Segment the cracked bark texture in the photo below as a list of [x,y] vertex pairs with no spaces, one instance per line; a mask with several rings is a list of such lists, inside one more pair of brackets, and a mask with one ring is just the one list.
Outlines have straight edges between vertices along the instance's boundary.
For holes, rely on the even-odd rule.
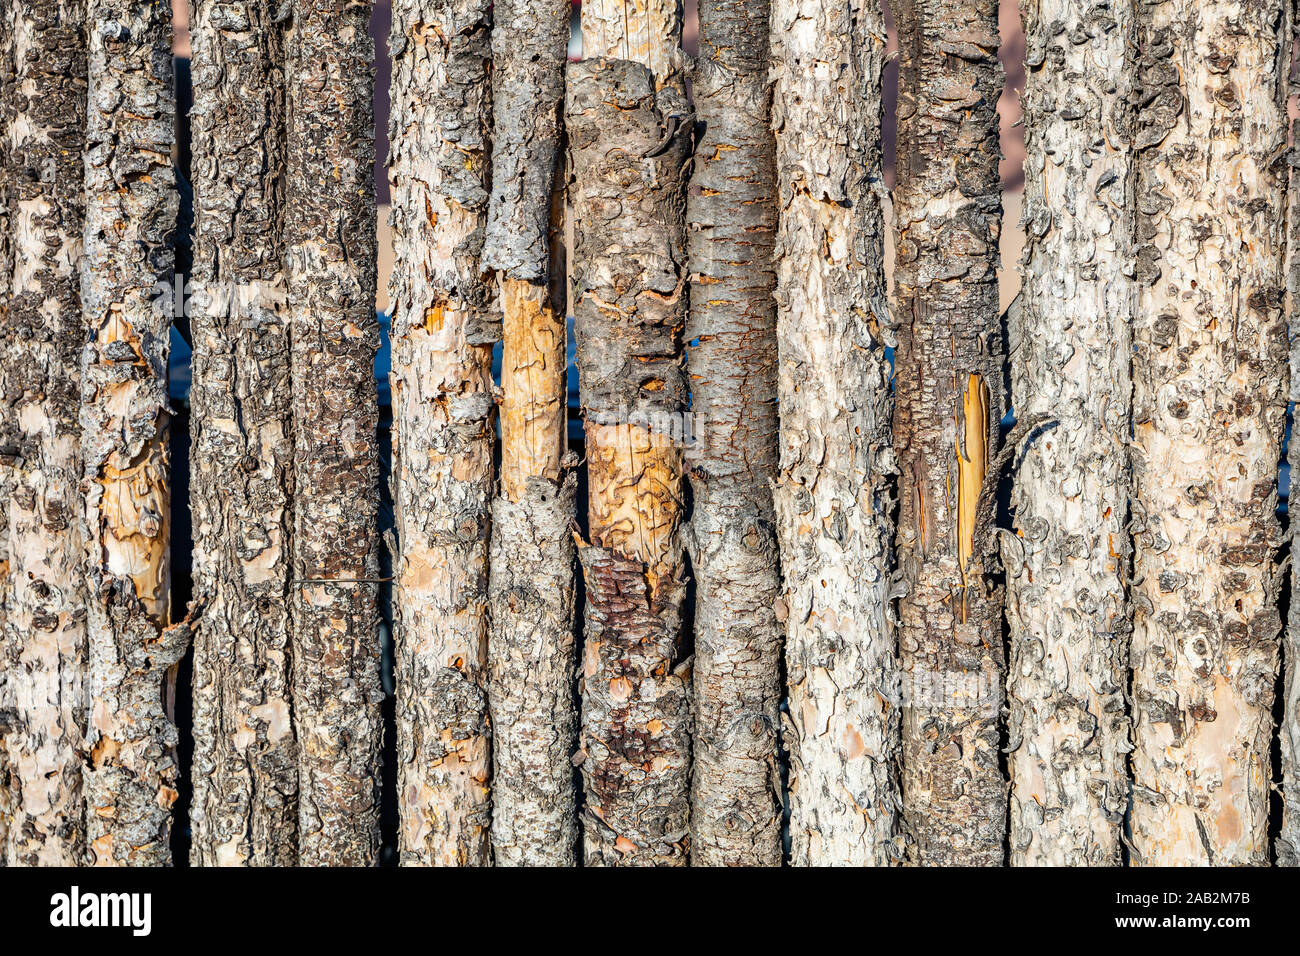
[[298,852],[300,865],[372,865],[377,859],[382,697],[377,607],[378,413],[373,364],[380,334],[375,311],[376,259],[373,118],[373,44],[368,33],[370,0],[294,0],[286,50],[288,111],[286,229],[294,427],[293,632],[291,649],[294,729],[298,744]]
[[6,544],[13,584],[7,611],[13,642],[7,664],[11,710],[7,760],[14,793],[7,858],[13,865],[76,865],[83,861],[85,825],[80,750],[84,733],[85,595],[81,585],[81,540],[77,518],[80,474],[78,413],[80,352],[83,340],[78,271],[83,225],[82,160],[86,88],[85,7],[74,2],[48,8],[16,3],[4,23],[12,41],[11,120],[7,142],[11,249],[7,257],[8,321],[15,349],[6,360],[9,398],[13,403],[13,483],[4,500],[8,529]]
[[580,752],[585,794],[584,858],[587,865],[685,865],[689,854],[690,662],[682,659],[679,634],[686,576],[681,541],[681,422],[686,407],[681,344],[686,308],[685,231],[685,163],[691,139],[679,74],[659,78],[640,62],[598,59],[569,65],[566,100],[575,242],[574,292],[578,363],[588,451],[590,542],[577,542],[586,584],[585,643],[580,682],[582,701]]
[[7,365],[16,418],[17,462],[13,487],[3,506],[8,508],[8,549],[13,586],[8,618],[16,636],[9,678],[14,704],[13,728],[7,737],[9,767],[16,786],[15,812],[9,827],[9,861],[16,865],[79,865],[85,854],[85,815],[81,766],[85,723],[86,603],[81,562],[79,384],[84,332],[78,274],[84,222],[83,159],[86,113],[85,3],[78,0],[49,4],[17,2],[3,28],[11,31],[15,67],[8,161],[13,172],[9,320],[18,346]]
[[890,370],[884,347],[892,342],[883,268],[883,185],[880,179],[881,79],[887,34],[879,7],[857,0],[773,0],[771,23],[772,62],[775,79],[773,114],[779,182],[777,321],[780,445],[775,504],[784,588],[775,608],[784,628],[788,699],[785,738],[790,755],[791,862],[795,865],[887,865],[897,858],[896,837],[899,808],[897,674],[888,582],[893,526]]
[[[1282,654],[1284,698],[1279,736],[1281,787],[1283,814],[1275,847],[1278,866],[1300,866],[1300,615],[1293,612],[1288,615]],[[1290,401],[1294,403],[1300,396],[1300,151],[1296,137],[1300,130],[1300,123],[1293,121],[1291,147],[1288,153],[1289,177],[1287,218],[1288,240],[1287,286],[1290,350]],[[1292,553],[1294,557],[1300,525],[1295,519],[1298,504],[1296,476],[1300,474],[1300,444],[1294,439],[1294,429],[1287,445],[1291,477],[1287,505]],[[1293,563],[1290,578],[1290,607],[1296,607],[1300,589]],[[1291,36],[1294,30],[1295,7],[1289,7]]]
[[282,27],[274,21],[275,5],[267,0],[195,0],[191,21],[193,91],[191,162],[196,214],[191,327],[193,350],[191,486],[195,590],[209,601],[195,635],[193,703],[194,739],[191,862],[196,865],[292,865],[297,859],[297,762],[290,689],[293,433],[289,320],[285,291],[283,242],[285,154]]
[[985,473],[995,451],[1004,405],[1001,389],[1003,360],[996,271],[1001,214],[996,103],[1002,85],[995,0],[899,0],[894,8],[900,43],[897,179],[895,191],[897,375],[894,433],[900,468],[898,558],[901,583],[899,649],[902,672],[903,804],[912,861],[928,865],[1000,865],[1003,861],[1007,791],[999,764],[999,719],[1004,668],[1000,593],[988,582],[991,527],[978,513]]
[[85,781],[88,844],[97,865],[169,865],[171,809],[177,795],[176,730],[163,708],[163,687],[168,670],[184,653],[187,630],[169,628],[169,477],[167,371],[170,314],[160,290],[171,289],[174,260],[171,244],[178,207],[171,157],[175,126],[171,60],[171,8],[163,1],[89,0],[87,16],[89,100],[84,175],[86,201],[81,293],[87,328],[82,362],[81,423],[88,616],[89,713]]
[[1120,828],[1129,797],[1127,753],[1132,749],[1126,703],[1130,623],[1127,598],[1130,374],[1130,329],[1137,292],[1131,276],[1133,165],[1128,117],[1133,81],[1134,18],[1131,3],[1026,0],[1021,4],[1027,36],[1027,86],[1022,96],[1027,138],[1025,201],[1026,249],[1021,264],[1022,294],[1009,315],[1012,403],[1021,420],[1045,414],[1055,420],[1032,439],[1019,463],[1012,491],[1015,534],[1002,536],[1010,652],[1009,675],[1010,862],[1014,865],[1113,866],[1121,864]]
[[[10,397],[9,368],[14,346],[10,308],[13,257],[11,237],[13,182],[12,168],[9,162],[9,142],[12,125],[14,82],[13,35],[11,29],[0,30],[0,400],[0,557],[0,866],[9,865],[8,852],[9,823],[17,807],[14,778],[9,764],[7,740],[15,716],[10,681],[13,670],[12,651],[15,645],[10,613],[13,586],[8,539],[8,509],[3,503],[8,502],[13,485],[13,471],[17,452],[16,419]],[[14,0],[0,0],[0,24],[10,24]]]
[[1131,823],[1135,862],[1148,865],[1267,864],[1272,707],[1279,646],[1276,479],[1288,389],[1283,277],[1286,134],[1281,0],[1258,3],[1165,0],[1139,8],[1141,109],[1136,121],[1139,303],[1134,328],[1134,628],[1132,655],[1135,742]]
[[572,757],[576,748],[572,682],[575,665],[573,544],[571,534],[575,485],[561,474],[566,441],[567,365],[563,193],[554,192],[571,9],[570,0],[505,0],[494,5],[492,195],[483,262],[499,272],[503,313],[501,492],[494,502],[490,569],[489,700],[494,737],[494,779],[492,840],[498,865],[574,865],[577,833]]
[[696,343],[688,352],[692,413],[697,444],[690,453],[689,470],[694,507],[688,532],[696,584],[692,806],[692,862],[697,865],[778,865],[782,862],[779,751],[780,658],[781,638],[775,607],[780,588],[772,496],[777,460],[776,336],[774,242],[777,223],[775,149],[770,122],[771,93],[768,74],[770,0],[704,0],[700,7],[700,53],[694,75],[694,105],[705,130],[696,150],[687,214],[691,305],[685,338]]
[[398,537],[395,671],[401,863],[432,865],[486,865],[490,863],[490,735],[486,694],[487,572],[493,456],[491,353],[501,322],[493,307],[489,278],[480,262],[489,203],[490,85],[490,5],[487,0],[402,0],[394,5],[390,44],[393,60],[390,173],[396,263],[390,288],[393,305],[394,494]]

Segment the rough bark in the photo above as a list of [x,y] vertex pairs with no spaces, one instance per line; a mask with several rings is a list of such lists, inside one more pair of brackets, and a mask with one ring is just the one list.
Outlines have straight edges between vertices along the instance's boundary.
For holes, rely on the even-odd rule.
[[1019,306],[1010,312],[1012,405],[1022,420],[1044,415],[1055,420],[1035,437],[1019,460],[1012,491],[1015,534],[1001,537],[1010,631],[1008,758],[1011,779],[1010,860],[1013,865],[1112,866],[1121,864],[1120,828],[1129,797],[1127,755],[1131,747],[1126,701],[1130,623],[1127,598],[1130,375],[1130,329],[1137,292],[1131,276],[1133,161],[1129,147],[1134,37],[1132,7],[1124,3],[1027,0],[1021,5],[1028,42],[1026,89],[1022,95],[1027,139],[1024,221],[1027,229]]
[[686,578],[679,529],[682,497],[680,431],[685,399],[681,343],[686,307],[684,168],[690,137],[686,102],[677,75],[659,78],[640,62],[598,59],[569,66],[566,109],[572,172],[571,196],[576,241],[574,279],[576,334],[589,467],[589,543],[578,542],[587,592],[580,752],[585,791],[584,850],[588,865],[684,865],[689,851],[690,670],[678,643]]
[[1136,193],[1139,299],[1134,328],[1134,575],[1133,696],[1136,742],[1131,822],[1135,862],[1149,865],[1266,864],[1273,698],[1279,646],[1276,480],[1288,387],[1283,275],[1286,124],[1281,45],[1283,0],[1255,4],[1166,0],[1139,9],[1141,110],[1137,118],[1138,184]]
[[194,537],[194,587],[208,602],[194,642],[194,740],[191,861],[196,865],[292,865],[297,859],[297,762],[290,692],[293,425],[289,320],[285,291],[283,238],[285,150],[282,26],[273,19],[277,7],[267,0],[195,0],[191,24],[193,91],[191,162],[195,207],[194,269],[190,326],[193,344],[191,502]]
[[[1282,722],[1279,728],[1280,771],[1283,815],[1276,843],[1277,865],[1300,866],[1300,613],[1292,611],[1288,614],[1282,657],[1284,667]],[[1287,289],[1290,329],[1290,401],[1295,404],[1300,396],[1300,139],[1300,123],[1292,122],[1292,146],[1287,156],[1290,168],[1287,217],[1288,239]],[[1296,544],[1300,537],[1300,523],[1297,519],[1300,497],[1297,493],[1297,478],[1300,474],[1300,443],[1295,438],[1294,422],[1288,446],[1289,480],[1287,509],[1292,558],[1289,608],[1298,608],[1300,585],[1295,567]],[[1294,31],[1296,10],[1292,5],[1290,26]]]
[[560,136],[560,109],[564,94],[564,69],[570,32],[571,0],[501,0],[493,6],[492,66],[494,137],[492,143],[492,191],[482,264],[503,274],[505,278],[545,281],[548,276],[551,196]]
[[571,532],[574,485],[561,476],[566,440],[566,339],[562,193],[554,194],[571,6],[569,0],[507,0],[494,6],[492,194],[483,263],[497,270],[502,283],[503,330],[501,494],[495,499],[490,568],[489,702],[495,735],[492,839],[498,865],[573,865],[576,851],[576,811],[571,758],[575,749],[572,683],[575,663],[573,546]]
[[491,351],[500,326],[480,259],[488,210],[490,116],[490,4],[485,0],[402,0],[394,5],[390,46],[393,58],[390,171],[396,264],[390,289],[393,308],[394,494],[401,551],[395,566],[398,584],[396,630],[397,734],[401,861],[406,864],[485,865],[490,862],[489,822],[490,740],[486,695],[487,567],[493,449]]
[[89,722],[85,779],[88,843],[99,865],[155,865],[169,863],[170,808],[176,797],[175,729],[163,709],[163,683],[185,649],[186,629],[165,629],[169,616],[169,482],[167,367],[170,311],[165,300],[172,283],[173,255],[170,244],[178,207],[171,157],[175,109],[171,64],[171,9],[163,1],[89,0],[87,20],[89,101],[85,163],[86,213],[81,288],[88,340],[83,356],[81,416],[88,599]]
[[895,199],[897,326],[895,436],[900,468],[898,558],[902,586],[899,644],[903,687],[903,802],[912,859],[921,864],[999,865],[1003,860],[1007,794],[999,763],[999,723],[1004,665],[1000,593],[989,583],[991,526],[980,512],[981,493],[1005,408],[1001,390],[1003,358],[996,272],[1001,213],[996,102],[1002,85],[995,0],[899,0],[895,8],[900,44],[899,119]]
[[[8,825],[17,806],[6,741],[12,727],[14,712],[10,683],[13,667],[11,653],[13,631],[10,624],[12,581],[8,539],[8,509],[2,505],[8,501],[13,485],[13,468],[17,452],[16,421],[9,395],[9,368],[13,345],[13,337],[9,306],[13,265],[10,203],[13,193],[12,168],[9,163],[9,143],[13,105],[13,35],[9,29],[0,31],[0,866],[8,865]],[[0,0],[0,24],[10,24],[14,0]]]
[[775,269],[773,253],[777,220],[775,150],[770,121],[771,93],[768,74],[770,0],[705,0],[700,7],[700,54],[694,74],[694,104],[704,132],[696,151],[688,208],[691,305],[685,338],[695,343],[688,352],[694,440],[688,466],[694,502],[689,534],[696,586],[692,808],[692,863],[699,865],[778,865],[782,862],[779,751],[780,658],[781,638],[775,607],[780,588],[771,490],[777,467]]
[[16,783],[17,806],[9,830],[9,860],[17,865],[78,865],[85,853],[85,807],[82,794],[81,751],[85,730],[86,597],[81,569],[79,383],[84,334],[78,272],[84,221],[82,154],[85,141],[86,99],[85,3],[81,0],[47,3],[18,2],[3,29],[12,31],[15,78],[8,161],[13,172],[12,265],[8,319],[19,346],[9,360],[9,381],[14,393],[18,461],[8,499],[8,547],[13,586],[8,618],[16,636],[9,683],[14,705],[13,727],[7,738],[9,764]]
[[382,730],[377,605],[378,413],[373,364],[379,336],[375,307],[376,261],[373,118],[373,44],[368,33],[370,0],[294,0],[286,51],[288,103],[286,237],[293,393],[294,473],[292,686],[294,730],[298,743],[298,850],[300,865],[370,865],[378,851],[379,771]]
[[873,3],[818,0],[773,0],[771,23],[776,157],[780,176],[777,310],[780,459],[775,502],[783,581],[777,612],[785,627],[788,709],[785,737],[790,754],[791,862],[797,865],[886,865],[897,858],[898,778],[898,679],[888,592],[893,520],[889,369],[884,347],[892,341],[885,295],[880,137],[885,30],[881,13]]

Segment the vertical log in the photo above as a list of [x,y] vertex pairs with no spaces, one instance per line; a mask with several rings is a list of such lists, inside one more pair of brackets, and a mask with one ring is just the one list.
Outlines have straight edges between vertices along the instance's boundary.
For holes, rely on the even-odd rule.
[[571,10],[571,0],[500,0],[494,6],[492,195],[483,264],[499,272],[503,310],[501,494],[493,501],[490,595],[489,696],[493,729],[494,780],[492,838],[496,863],[508,865],[574,865],[578,824],[572,762],[576,724],[572,688],[575,663],[573,542],[571,532],[576,481],[561,476],[566,439],[567,366],[562,192],[554,193]]
[[380,334],[375,311],[376,253],[373,107],[373,45],[368,32],[370,0],[294,0],[286,51],[288,103],[286,238],[293,394],[294,476],[292,681],[299,787],[298,854],[302,866],[374,864],[378,851],[379,769],[382,730],[377,607],[378,413],[373,364]]
[[86,760],[87,840],[99,865],[156,865],[170,863],[171,807],[176,797],[175,728],[162,708],[165,673],[184,653],[187,629],[169,627],[169,481],[167,370],[173,255],[170,245],[179,206],[171,161],[175,106],[171,64],[171,8],[162,0],[89,0],[87,19],[89,101],[85,161],[86,210],[81,289],[88,339],[83,355],[81,416],[88,599],[89,723]]
[[86,114],[85,0],[66,0],[53,4],[21,0],[3,29],[11,31],[15,67],[13,119],[8,161],[13,172],[12,267],[8,317],[19,344],[8,363],[15,404],[18,465],[8,500],[8,547],[13,589],[8,616],[16,638],[9,685],[14,701],[13,729],[7,737],[10,767],[18,788],[16,812],[10,827],[9,861],[19,865],[78,865],[85,854],[85,820],[80,753],[85,732],[86,610],[79,515],[80,453],[79,404],[80,364],[84,335],[78,272],[84,222],[83,160]]
[[[679,635],[686,574],[679,531],[682,503],[680,428],[686,398],[680,345],[686,310],[684,167],[691,137],[679,72],[659,76],[640,63],[616,59],[589,59],[569,67],[566,109],[573,181],[570,190],[575,226],[575,319],[589,467],[589,543],[578,543],[586,583],[585,644],[582,672],[582,730],[580,752],[585,791],[584,858],[589,865],[684,865],[689,857],[690,663],[681,659]],[[680,37],[680,21],[667,35]]]
[[[9,163],[14,69],[12,30],[0,30],[0,866],[8,865],[8,840],[9,822],[18,807],[15,780],[11,773],[6,742],[14,720],[14,703],[9,682],[14,668],[12,657],[14,645],[10,614],[13,585],[8,540],[8,509],[2,504],[8,501],[13,485],[13,468],[17,451],[16,420],[9,398],[9,367],[14,341],[9,307],[13,264],[10,203],[13,195],[12,168]],[[0,0],[0,24],[10,24],[14,0]]]
[[194,534],[194,587],[208,602],[195,636],[193,714],[194,740],[191,862],[197,865],[292,865],[297,859],[297,771],[290,690],[293,433],[289,326],[283,269],[285,119],[282,26],[275,21],[276,5],[268,0],[194,0],[190,25],[194,100],[191,116],[195,225],[191,328],[193,344],[191,403],[191,503]]
[[1134,637],[1132,663],[1136,742],[1131,823],[1136,862],[1149,865],[1252,864],[1268,861],[1269,747],[1278,649],[1276,475],[1288,389],[1283,299],[1284,152],[1286,148],[1281,38],[1283,4],[1200,3],[1166,0],[1139,9],[1141,112],[1136,119],[1139,301],[1134,330]]
[[1003,354],[996,273],[1001,214],[996,103],[1002,85],[995,0],[898,0],[895,10],[900,46],[896,216],[898,350],[894,431],[901,475],[897,554],[902,582],[899,643],[903,688],[903,801],[914,861],[925,864],[1001,865],[1006,823],[1006,785],[999,766],[999,724],[1004,666],[1001,594],[988,582],[991,524],[981,520],[981,493],[1004,411],[1002,392]]
[[770,0],[704,0],[700,7],[700,55],[694,75],[695,110],[705,129],[697,148],[688,206],[691,306],[685,338],[695,343],[688,352],[695,447],[689,469],[694,505],[689,534],[696,589],[692,806],[692,863],[703,865],[779,865],[782,859],[779,756],[780,630],[774,607],[780,590],[772,498],[777,459],[776,343],[774,242],[777,219],[775,149],[770,122],[771,91],[768,78]]
[[1012,499],[1016,536],[1002,536],[1011,654],[1008,677],[1011,801],[1010,861],[1015,865],[1103,866],[1121,863],[1120,827],[1128,800],[1127,753],[1131,748],[1126,699],[1130,621],[1126,591],[1131,331],[1136,288],[1127,267],[1132,255],[1132,169],[1128,112],[1133,84],[1133,10],[1127,3],[1026,0],[1022,5],[1028,44],[1026,89],[1022,95],[1027,141],[1025,216],[1027,232],[1019,307],[1010,312],[1012,402],[1018,417],[1056,419],[1030,442],[1015,474]]
[[1142,110],[1136,119],[1139,300],[1134,328],[1134,629],[1132,655],[1135,742],[1131,823],[1135,862],[1148,865],[1266,864],[1273,697],[1279,647],[1276,480],[1288,388],[1283,276],[1286,131],[1282,2],[1158,0],[1139,8]]
[[884,347],[892,342],[885,294],[881,165],[881,82],[886,36],[882,13],[872,0],[773,0],[771,34],[775,87],[773,113],[780,194],[777,334],[779,351],[780,469],[774,495],[784,583],[776,612],[784,623],[789,704],[785,735],[790,754],[791,862],[797,865],[887,865],[896,858],[898,713],[894,631],[888,609],[893,516],[890,476],[895,469],[890,437],[890,370]]
[[490,116],[490,5],[487,0],[398,0],[393,9],[390,179],[393,191],[392,221],[396,260],[390,288],[393,313],[394,492],[398,538],[396,657],[400,857],[405,865],[487,865],[490,861],[489,823],[490,737],[486,694],[487,566],[493,447],[491,353],[500,325],[491,312],[490,287],[480,261],[488,208]]
[[[1297,400],[1300,395],[1300,138],[1300,121],[1292,121],[1291,147],[1288,153],[1289,176],[1287,202],[1287,288],[1290,348],[1289,365],[1293,424],[1288,446],[1289,480],[1287,507],[1292,560],[1289,608],[1300,608],[1300,583],[1295,566],[1296,543],[1300,538],[1300,523],[1297,519],[1300,498],[1297,494],[1297,481],[1300,476],[1300,445],[1295,436],[1294,417]],[[1290,610],[1283,638],[1283,693],[1282,722],[1279,728],[1283,814],[1276,845],[1276,861],[1281,866],[1300,866],[1300,612]],[[1287,31],[1281,68],[1289,73],[1292,66],[1290,53],[1295,32],[1297,10],[1294,3],[1288,3]],[[1295,93],[1295,85],[1290,84],[1290,92]]]

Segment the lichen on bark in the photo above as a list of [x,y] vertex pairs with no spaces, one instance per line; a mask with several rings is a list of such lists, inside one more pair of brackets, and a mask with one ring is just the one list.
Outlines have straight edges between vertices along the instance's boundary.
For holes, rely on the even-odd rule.
[[390,172],[396,265],[390,287],[393,305],[394,493],[398,539],[395,667],[401,863],[415,865],[487,865],[490,861],[490,732],[486,694],[487,568],[493,452],[491,353],[501,325],[481,258],[489,202],[490,80],[490,4],[485,0],[402,0],[394,5],[390,47],[393,59]]
[[376,257],[373,108],[374,50],[368,31],[370,0],[292,0],[285,66],[288,108],[286,221],[285,232],[293,394],[294,471],[292,688],[294,729],[298,744],[298,858],[300,865],[371,865],[377,861],[382,697],[377,607],[378,411],[373,366],[380,335],[375,309]]
[[1052,418],[1028,444],[1013,475],[1014,534],[1001,536],[1009,624],[1008,761],[1011,776],[1010,861],[1013,865],[1112,866],[1121,864],[1121,827],[1129,796],[1127,753],[1132,749],[1126,699],[1130,618],[1126,589],[1129,556],[1128,519],[1131,331],[1136,289],[1131,274],[1133,174],[1130,113],[1135,68],[1133,8],[1125,3],[1028,0],[1021,5],[1028,42],[1026,88],[1022,95],[1027,140],[1022,293],[1009,315],[1012,403],[1019,418]]
[[996,0],[899,0],[894,7],[900,46],[897,171],[895,192],[897,375],[894,433],[899,459],[898,571],[901,583],[899,649],[902,672],[903,803],[911,860],[927,865],[1000,865],[1006,829],[1006,785],[999,763],[1004,670],[1001,593],[991,582],[990,522],[979,520],[986,473],[996,451],[1005,402],[1002,393],[1004,348],[999,317],[997,273],[1001,210],[996,102],[1002,87]]
[[167,378],[170,314],[166,292],[172,286],[174,259],[171,244],[178,208],[171,154],[175,132],[175,108],[171,61],[171,8],[162,0],[89,0],[87,16],[89,94],[84,174],[86,202],[81,292],[86,325],[81,382],[81,424],[88,615],[88,696],[91,701],[86,746],[87,841],[97,865],[148,865],[170,864],[171,807],[177,797],[176,729],[162,705],[166,673],[184,653],[188,630],[170,627],[168,546],[170,509]]
[[194,742],[190,861],[196,865],[292,865],[297,859],[297,763],[290,688],[291,602],[294,445],[289,322],[284,274],[285,144],[283,25],[275,19],[276,5],[266,0],[194,0],[191,23],[193,92],[191,162],[195,209],[194,272],[192,284],[191,503],[195,591],[208,601],[195,635],[193,712]]

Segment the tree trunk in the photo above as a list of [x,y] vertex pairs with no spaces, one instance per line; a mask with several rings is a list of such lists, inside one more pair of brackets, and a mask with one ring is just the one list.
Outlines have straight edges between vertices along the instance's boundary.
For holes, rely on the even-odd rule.
[[[1277,864],[1283,866],[1300,866],[1300,612],[1300,580],[1294,565],[1297,543],[1300,539],[1300,522],[1296,519],[1300,504],[1300,444],[1295,436],[1293,404],[1293,423],[1288,445],[1289,483],[1287,502],[1288,532],[1291,541],[1290,608],[1282,651],[1284,696],[1279,738],[1282,787],[1283,815],[1276,845]],[[1292,121],[1291,148],[1288,153],[1289,179],[1287,219],[1288,229],[1287,287],[1290,329],[1290,401],[1295,404],[1300,396],[1300,138],[1300,121]],[[1288,36],[1294,36],[1296,7],[1288,7]]]
[[643,64],[617,59],[589,59],[569,67],[566,109],[573,181],[570,192],[575,222],[575,319],[588,457],[590,543],[578,542],[586,585],[585,646],[582,673],[582,734],[579,754],[585,786],[584,853],[588,865],[684,865],[689,857],[690,660],[682,660],[679,639],[685,572],[679,529],[682,497],[680,432],[685,400],[681,339],[686,309],[684,186],[690,131],[680,73],[657,76]]
[[773,254],[777,216],[775,150],[769,115],[768,50],[769,0],[704,0],[700,7],[700,55],[694,76],[695,109],[706,130],[697,148],[688,207],[691,308],[685,339],[696,342],[689,352],[692,415],[698,444],[689,461],[694,504],[689,536],[696,579],[694,761],[692,788],[692,862],[701,865],[780,865],[782,858],[779,754],[780,630],[775,611],[779,585],[772,496],[777,460],[775,273]]
[[13,121],[8,160],[14,171],[10,323],[22,346],[12,357],[8,374],[16,405],[18,465],[8,500],[8,547],[13,588],[8,618],[17,638],[10,684],[15,713],[7,744],[18,797],[10,829],[9,860],[19,865],[79,865],[85,853],[85,820],[80,753],[85,732],[86,598],[82,568],[82,539],[78,520],[80,471],[79,389],[81,351],[84,339],[78,271],[84,222],[83,159],[86,113],[85,0],[67,0],[54,4],[21,0],[3,29],[12,30],[16,71]]
[[780,193],[777,335],[779,344],[780,466],[775,502],[784,586],[776,611],[785,628],[788,695],[786,740],[790,755],[791,862],[797,865],[887,865],[896,858],[898,713],[894,630],[888,610],[892,520],[889,363],[884,349],[891,341],[885,295],[880,137],[885,30],[882,14],[873,4],[811,0],[773,0],[771,34],[775,89],[773,111]]
[[97,864],[150,866],[170,863],[171,806],[177,796],[176,731],[163,707],[163,688],[167,672],[185,651],[186,627],[169,628],[169,479],[167,369],[173,254],[170,244],[179,206],[171,161],[175,106],[171,66],[171,8],[164,1],[88,0],[89,96],[85,166],[86,213],[81,288],[88,340],[83,359],[81,416],[88,599],[89,726],[86,759],[87,839]]
[[1135,737],[1132,827],[1135,861],[1147,865],[1266,864],[1273,695],[1279,648],[1276,482],[1287,396],[1287,343],[1283,309],[1285,106],[1280,35],[1284,2],[1162,0],[1139,9],[1143,112],[1137,117],[1138,309],[1134,329],[1134,629],[1132,657]]
[[195,229],[191,331],[193,343],[191,501],[194,536],[194,587],[207,601],[194,643],[194,741],[191,861],[196,865],[292,865],[297,859],[297,772],[290,689],[293,432],[289,326],[283,269],[284,83],[281,26],[274,21],[275,4],[262,0],[194,0],[191,23],[194,106],[191,115]]
[[[10,614],[13,585],[10,563],[7,503],[12,492],[17,443],[17,422],[10,399],[9,370],[15,345],[10,305],[13,259],[11,237],[11,202],[13,195],[12,168],[9,161],[14,86],[13,33],[7,28],[0,31],[0,866],[9,866],[8,849],[9,822],[19,806],[15,788],[17,783],[9,763],[7,741],[15,717],[10,678],[14,670],[15,633],[12,628]],[[0,0],[0,25],[11,23],[14,0]]]
[[1003,414],[1003,348],[998,309],[997,266],[1001,211],[996,103],[1002,85],[995,0],[899,0],[895,9],[900,46],[896,213],[898,351],[894,430],[901,474],[898,540],[900,577],[906,590],[899,604],[903,705],[903,801],[913,860],[923,864],[1000,865],[1003,861],[1007,792],[999,762],[1003,670],[1002,595],[988,582],[992,527],[981,494]]
[[294,478],[292,677],[295,733],[298,741],[299,861],[302,865],[370,865],[377,859],[382,717],[377,608],[378,410],[373,365],[380,332],[375,312],[376,244],[373,169],[373,44],[368,33],[370,0],[294,0],[286,51],[288,111],[286,236],[293,392]]
[[495,736],[492,841],[499,865],[574,865],[577,833],[572,757],[576,748],[572,682],[575,667],[573,545],[571,533],[576,480],[561,478],[566,436],[567,366],[562,193],[553,193],[560,134],[559,114],[564,92],[564,69],[570,32],[571,0],[499,0],[493,11],[493,109],[495,120],[491,206],[483,262],[498,271],[502,288],[503,322],[501,487],[494,504],[490,586],[489,699]]
[[394,494],[401,553],[397,562],[396,677],[401,862],[408,865],[485,865],[490,863],[490,736],[486,698],[487,562],[493,449],[491,351],[500,329],[480,259],[488,208],[490,116],[490,5],[488,0],[400,0],[394,6],[390,44],[393,60],[390,169],[395,263],[391,287],[393,318]]
[[1128,112],[1133,82],[1133,20],[1130,6],[1060,0],[1025,0],[1028,84],[1022,96],[1028,145],[1025,193],[1026,250],[1019,307],[1010,311],[1012,404],[1021,420],[1045,415],[1056,420],[1035,436],[1020,461],[1013,488],[1016,535],[1002,536],[1011,655],[1008,679],[1011,794],[1011,861],[1014,865],[1109,866],[1121,864],[1120,827],[1128,801],[1127,753],[1132,749],[1125,699],[1130,621],[1126,595],[1131,332],[1136,287],[1124,270],[1132,255],[1132,166]]

